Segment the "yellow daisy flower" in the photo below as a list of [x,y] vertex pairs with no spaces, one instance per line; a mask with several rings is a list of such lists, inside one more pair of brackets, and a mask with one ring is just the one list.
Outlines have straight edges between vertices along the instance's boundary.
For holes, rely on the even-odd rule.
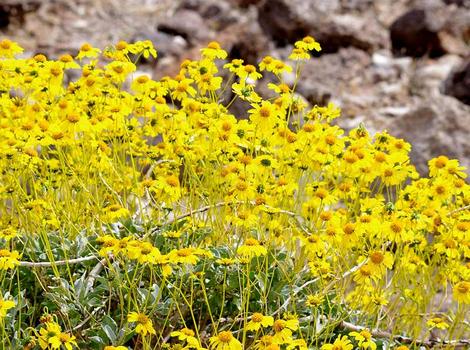
[[239,246],[237,250],[237,254],[238,254],[245,257],[252,257],[257,256],[255,257],[263,256],[267,254],[267,249],[259,243],[260,242],[253,238],[248,238],[243,245]]
[[456,301],[460,303],[466,304],[470,304],[470,282],[466,281],[462,281],[453,286],[453,296]]
[[145,336],[148,334],[156,334],[156,332],[154,328],[153,327],[153,323],[151,319],[147,316],[145,314],[134,312],[130,312],[127,317],[127,321],[131,323],[136,323],[136,327],[135,328],[136,333],[141,334]]
[[335,340],[333,344],[326,344],[322,345],[321,350],[351,350],[353,349],[353,345],[346,335],[341,336],[340,334]]
[[233,335],[230,331],[224,331],[220,332],[215,336],[210,337],[209,341],[210,343],[210,348],[213,350],[242,350],[242,345]]
[[254,313],[251,317],[251,319],[246,325],[244,328],[248,331],[257,331],[262,327],[266,328],[272,326],[274,322],[274,318],[271,316],[264,316],[263,314],[259,313]]

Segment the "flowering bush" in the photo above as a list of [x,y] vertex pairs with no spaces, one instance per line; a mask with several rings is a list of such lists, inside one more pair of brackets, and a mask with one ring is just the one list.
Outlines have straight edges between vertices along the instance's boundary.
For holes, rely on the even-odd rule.
[[[297,350],[406,349],[444,345],[457,348],[468,347],[469,323],[465,317],[470,305],[470,189],[459,161],[442,156],[429,161],[429,178],[419,177],[409,159],[410,144],[383,132],[371,136],[363,124],[347,133],[331,122],[341,114],[335,105],[308,107],[294,92],[304,60],[310,59],[310,51],[322,49],[312,37],[296,42],[289,63],[267,56],[256,67],[237,59],[227,62],[227,53],[214,41],[201,51],[200,61],[183,61],[179,75],[156,80],[136,73],[138,59],[156,57],[157,53],[149,41],[132,43],[120,42],[101,51],[85,43],[76,57],[67,54],[53,61],[40,54],[30,58],[16,58],[23,48],[6,39],[0,42],[0,332],[3,349],[131,349]],[[267,84],[270,96],[258,94],[263,74],[278,82]],[[284,73],[292,71],[296,78],[292,87],[283,82]],[[236,116],[229,111],[235,100],[246,112]]]

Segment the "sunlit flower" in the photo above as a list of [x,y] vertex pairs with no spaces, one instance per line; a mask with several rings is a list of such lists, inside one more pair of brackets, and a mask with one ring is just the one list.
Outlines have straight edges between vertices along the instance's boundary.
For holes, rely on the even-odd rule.
[[15,302],[11,300],[4,300],[0,295],[0,319],[5,317],[9,309],[12,309],[14,306],[15,308]]
[[216,350],[242,350],[242,344],[234,337],[230,331],[222,331],[217,334],[217,335],[210,337],[209,341],[210,345],[210,348]]
[[426,324],[431,328],[445,329],[449,327],[448,323],[443,319],[439,317],[434,317],[427,320]]
[[470,282],[466,281],[462,281],[453,286],[453,296],[456,301],[465,304],[470,304]]
[[153,323],[151,319],[147,316],[145,314],[134,312],[130,312],[127,317],[127,321],[136,324],[135,329],[136,333],[141,334],[145,336],[148,334],[156,334],[156,332],[154,328],[153,327]]
[[245,329],[248,331],[257,331],[262,327],[266,328],[272,326],[274,322],[274,320],[272,316],[264,316],[263,314],[259,313],[255,313],[251,316],[251,320],[246,324]]
[[353,345],[346,335],[342,335],[344,336],[338,336],[335,340],[333,344],[326,344],[322,345],[321,350],[351,350],[353,349]]
[[239,246],[237,250],[237,254],[244,256],[250,257],[257,256],[255,257],[263,256],[267,254],[267,249],[259,243],[260,242],[253,238],[248,238],[243,245]]

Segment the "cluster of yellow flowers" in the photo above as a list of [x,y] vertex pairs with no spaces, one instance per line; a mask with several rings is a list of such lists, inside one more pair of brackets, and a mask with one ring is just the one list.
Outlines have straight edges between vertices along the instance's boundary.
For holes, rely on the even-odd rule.
[[[182,62],[179,74],[157,80],[136,71],[138,59],[158,56],[150,41],[131,43],[122,41],[101,51],[85,43],[75,57],[66,54],[54,60],[39,54],[30,58],[18,58],[24,49],[7,39],[0,41],[0,277],[0,325],[16,302],[1,299],[5,289],[11,290],[17,273],[17,290],[22,290],[20,269],[28,269],[27,263],[49,260],[54,278],[61,277],[54,262],[59,256],[69,259],[69,247],[88,236],[87,249],[108,262],[110,274],[127,276],[121,282],[139,277],[141,281],[125,288],[127,293],[162,282],[158,296],[184,301],[184,307],[174,306],[179,317],[168,315],[159,320],[147,304],[121,299],[124,288],[118,291],[121,327],[130,327],[140,337],[135,346],[151,347],[153,336],[159,345],[177,338],[182,348],[200,349],[204,344],[216,350],[237,350],[250,346],[255,350],[304,349],[323,340],[322,350],[376,349],[376,345],[366,327],[387,327],[394,334],[422,335],[422,324],[441,329],[447,340],[465,333],[465,316],[470,301],[470,191],[465,171],[456,160],[441,156],[429,161],[429,177],[420,177],[409,160],[410,144],[383,131],[372,136],[362,124],[347,133],[331,121],[340,116],[340,109],[333,104],[309,107],[283,79],[285,72],[294,72],[298,82],[303,62],[322,47],[312,38],[306,37],[295,44],[288,63],[267,55],[256,67],[237,58],[227,62],[227,53],[214,41],[201,51],[200,60]],[[213,265],[222,272],[224,285],[232,273],[239,273],[241,307],[235,312],[226,305],[225,292],[219,301],[220,315],[211,313],[212,291],[206,288],[208,269]],[[326,304],[342,305],[348,316],[363,325],[363,331],[328,338],[328,315],[320,315]],[[49,320],[42,325],[36,337],[42,349],[72,348],[78,345],[75,336],[61,331],[60,321]],[[270,285],[274,267],[283,272],[287,297],[274,301]],[[198,326],[193,305],[200,296],[211,319]],[[67,267],[64,273],[72,286],[81,277]],[[268,90],[262,94],[258,88],[269,76]],[[442,310],[444,299],[452,293],[453,303]],[[232,115],[231,108],[236,100],[240,115]],[[191,294],[182,293],[186,282],[191,285]],[[169,320],[184,327],[170,329]],[[106,346],[106,349],[125,349],[121,346]],[[44,289],[43,277],[35,275]],[[434,315],[448,313],[439,321]],[[186,322],[192,322],[194,331],[186,327]],[[261,298],[253,305],[253,294]],[[286,310],[285,318],[276,318]]]

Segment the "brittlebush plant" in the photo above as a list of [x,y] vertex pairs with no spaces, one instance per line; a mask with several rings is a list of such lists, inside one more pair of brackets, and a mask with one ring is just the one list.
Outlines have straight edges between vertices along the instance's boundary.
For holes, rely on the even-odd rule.
[[[7,39],[0,42],[0,335],[3,349],[131,349],[294,350],[409,349],[432,345],[465,348],[469,334],[470,274],[470,189],[459,161],[440,156],[429,161],[429,177],[420,177],[409,160],[410,144],[383,131],[372,136],[363,124],[347,133],[331,122],[341,114],[334,104],[310,107],[294,93],[303,63],[321,47],[312,37],[296,42],[288,62],[267,56],[256,67],[237,59],[228,62],[226,52],[214,41],[201,51],[201,60],[182,62],[179,74],[157,80],[136,71],[139,58],[154,59],[158,54],[149,41],[133,43],[120,42],[103,50],[84,44],[77,56],[65,55],[54,61],[40,54],[29,58],[18,58],[24,49]],[[270,80],[263,96],[258,93],[264,75]],[[282,78],[291,71],[296,81],[291,87]],[[232,115],[230,107],[237,105],[238,115]]]

